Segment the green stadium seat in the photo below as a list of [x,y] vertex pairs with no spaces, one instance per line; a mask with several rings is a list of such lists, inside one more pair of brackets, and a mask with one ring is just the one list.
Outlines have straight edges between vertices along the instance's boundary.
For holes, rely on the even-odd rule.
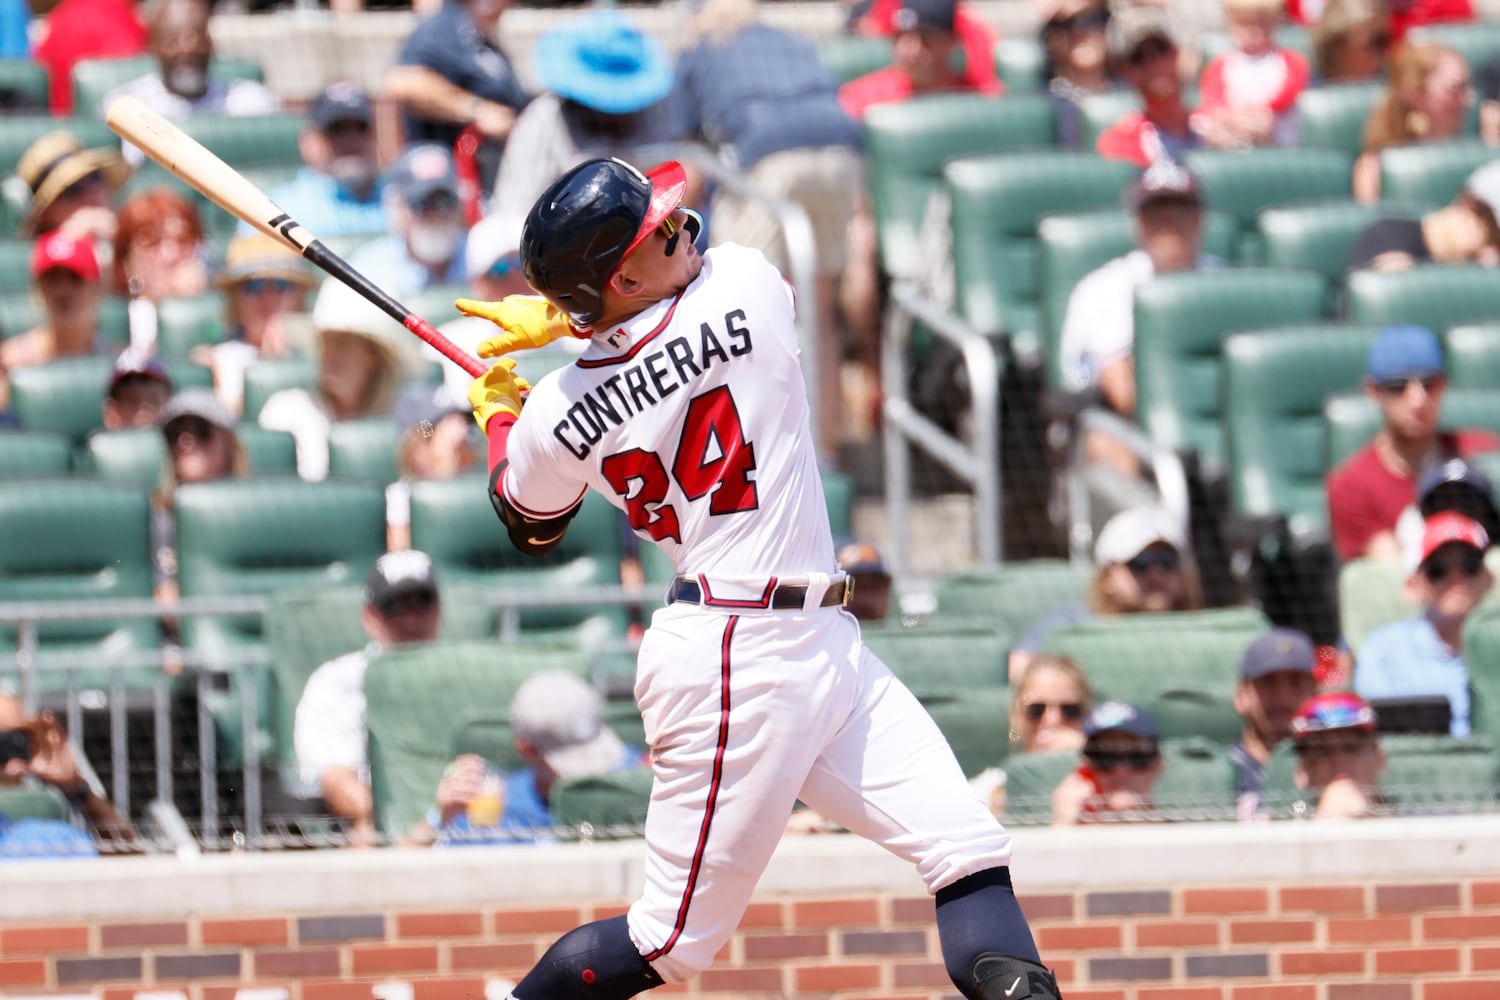
[[[1134,221],[1125,211],[1107,211],[1048,216],[1040,221],[1037,230],[1037,276],[1040,316],[1049,383],[1057,387],[1065,384],[1059,367],[1060,341],[1068,300],[1075,286],[1084,276],[1113,259],[1136,249]],[[1203,219],[1202,251],[1225,260],[1232,258],[1237,232],[1235,220],[1227,213],[1207,211]]]
[[[1447,736],[1386,733],[1379,737],[1387,762],[1387,771],[1378,782],[1392,809],[1398,814],[1434,815],[1495,810],[1500,772],[1500,755],[1493,740],[1480,736],[1458,739]],[[1263,802],[1271,817],[1312,816],[1316,807],[1316,797],[1295,787],[1296,754],[1290,740],[1277,746],[1268,762]]]
[[1204,472],[1212,477],[1224,468],[1223,401],[1221,390],[1223,340],[1231,333],[1320,319],[1325,306],[1325,282],[1316,273],[1278,268],[1249,268],[1245,269],[1168,274],[1137,288],[1135,299],[1134,361],[1138,396],[1137,411],[1140,424],[1159,446],[1198,454]]
[[893,45],[892,40],[883,36],[839,35],[821,42],[818,51],[820,59],[839,85],[889,65],[892,59]]
[[183,130],[220,158],[239,169],[266,165],[291,164],[300,168],[302,159],[298,146],[298,135],[306,123],[305,116],[287,113],[250,116],[200,115],[189,117],[180,123]]
[[1046,53],[1040,41],[1034,38],[1017,37],[1000,39],[995,45],[993,53],[997,74],[1005,86],[1007,95],[1029,94],[1046,91],[1046,82],[1043,78],[1046,62]]
[[44,364],[18,368],[10,373],[12,409],[26,429],[59,433],[78,443],[90,432],[102,426],[101,402],[104,388],[113,369],[113,359],[102,354],[58,359]]
[[225,336],[225,297],[220,291],[210,291],[195,296],[165,300],[157,307],[157,352],[166,360],[187,361],[195,347],[220,343]]
[[296,476],[295,438],[288,432],[267,429],[251,424],[241,424],[237,429],[236,433],[245,454],[250,474],[257,477],[270,476]]
[[1081,756],[1076,750],[1014,753],[1005,760],[1005,809],[1003,817],[1008,825],[1048,824],[1052,818],[1052,795],[1058,784],[1078,766]]
[[1078,104],[1079,116],[1079,149],[1095,150],[1100,135],[1127,114],[1140,110],[1141,102],[1137,93],[1128,87],[1085,96]]
[[1367,205],[1348,200],[1266,209],[1259,214],[1257,224],[1265,265],[1317,271],[1332,283],[1342,283],[1348,255],[1356,239],[1375,220],[1389,217],[1416,218],[1419,213],[1406,207],[1386,203]]
[[[451,747],[451,755],[474,754],[484,758],[503,770],[513,770],[526,765],[515,745],[514,731],[503,711],[498,715],[477,717],[466,722],[454,732]],[[627,745],[644,752],[647,746],[641,713],[633,697],[607,697],[603,703],[603,720]]]
[[1448,382],[1451,387],[1466,388],[1494,388],[1500,385],[1500,321],[1450,326],[1442,335],[1448,362]]
[[[0,480],[0,596],[0,601],[56,602],[75,605],[110,599],[150,599],[153,582],[148,523],[148,498],[142,490],[110,484],[66,479]],[[149,619],[98,619],[40,624],[40,665],[45,667],[49,656],[81,668],[77,676],[80,685],[109,687],[109,666],[157,645],[157,623]],[[42,670],[38,685],[43,692],[61,692],[68,682],[64,671]],[[154,671],[126,665],[126,680],[131,686],[148,683]],[[16,649],[16,626],[0,624],[0,648]],[[15,668],[13,659],[4,669],[11,674]]]
[[[897,625],[862,627],[864,644],[878,657],[917,695],[963,693],[985,688],[1007,686],[1007,657],[1011,634],[999,628],[939,623],[908,628]],[[1004,716],[996,724],[1004,729]]]
[[935,584],[936,609],[932,621],[934,625],[956,620],[991,623],[1018,638],[1037,619],[1058,607],[1084,604],[1095,571],[1091,565],[1058,560],[1033,560],[1007,563],[990,569],[959,571],[943,575]]
[[329,440],[329,476],[366,480],[385,485],[393,482],[401,476],[397,466],[397,447],[401,434],[401,427],[391,418],[380,417],[336,422],[332,427]]
[[895,276],[909,276],[919,270],[921,249],[918,236],[930,197],[941,189],[943,165],[956,157],[1010,150],[1045,148],[1053,144],[1055,125],[1051,99],[1037,94],[997,99],[975,94],[940,94],[872,107],[863,120],[868,187],[872,195],[882,269]]
[[426,815],[445,765],[451,760],[455,734],[474,721],[504,719],[514,693],[526,676],[543,669],[566,669],[587,677],[589,656],[577,648],[505,647],[493,640],[476,641],[444,641],[386,649],[372,661],[364,677],[369,751],[377,824],[386,835],[401,836]]
[[1287,517],[1293,536],[1326,530],[1327,511],[1324,487],[1327,428],[1321,412],[1324,398],[1359,384],[1365,372],[1369,347],[1379,332],[1379,327],[1351,327],[1325,324],[1279,328],[1232,336],[1225,342],[1223,367],[1226,445],[1231,500],[1235,511],[1253,518]]
[[[34,243],[28,240],[5,239],[0,241],[0,295],[10,295],[29,292],[33,285],[33,280],[30,273],[30,262]],[[7,334],[25,331],[13,330],[5,330]]]
[[46,820],[65,821],[69,819],[71,811],[66,801],[56,789],[50,786],[32,787],[17,786],[13,787],[0,787],[0,815],[12,821],[25,818]]
[[1122,191],[1140,174],[1135,165],[1102,159],[1091,152],[1039,151],[1001,153],[961,158],[948,163],[943,172],[952,207],[952,249],[958,310],[977,331],[1006,332],[1023,342],[1038,343],[1037,225],[1045,215],[1120,207]]
[[598,776],[580,777],[561,780],[553,788],[550,802],[555,824],[565,830],[573,830],[574,834],[591,838],[602,836],[640,836],[649,804],[654,774],[649,767],[638,767]]
[[[1094,700],[1115,699],[1133,702],[1161,716],[1158,720],[1164,737],[1215,736],[1237,733],[1239,725],[1232,703],[1240,656],[1252,640],[1270,628],[1270,622],[1257,609],[1238,607],[1194,612],[1145,613],[1111,616],[1063,626],[1049,634],[1043,644],[1044,651],[1069,656],[1081,666],[1094,691]],[[1187,732],[1167,728],[1179,719],[1196,728]]]
[[[482,585],[491,593],[506,592],[531,594],[550,592],[564,595],[580,587],[620,585],[619,565],[623,555],[622,514],[591,490],[558,547],[544,556],[525,556],[513,546],[488,497],[486,477],[471,474],[450,480],[414,481],[411,492],[411,546],[429,554],[443,579]],[[618,607],[596,608],[576,605],[525,610],[519,615],[522,629],[578,629],[578,639],[624,631],[624,610]]]
[[120,139],[101,121],[88,117],[55,117],[47,114],[5,116],[5,129],[0,129],[0,176],[13,174],[22,154],[38,138],[54,131],[69,131],[74,133],[86,148],[119,148]]
[[1366,122],[1384,90],[1384,82],[1357,82],[1322,85],[1305,89],[1298,97],[1296,105],[1299,121],[1300,143],[1303,147],[1340,150],[1354,158],[1364,149],[1363,135]]
[[1500,57],[1500,25],[1486,21],[1419,25],[1406,36],[1409,44],[1441,44],[1454,49],[1463,55],[1472,72],[1476,73],[1485,64]]
[[0,59],[0,89],[11,91],[23,96],[38,109],[45,109],[49,102],[49,80],[47,68],[39,62],[25,58]]
[[[42,322],[43,315],[39,300],[32,292],[0,295],[0,337],[8,337],[29,331]],[[129,323],[126,300],[110,296],[101,302],[99,324],[101,345],[115,353],[129,344]]]
[[1495,271],[1482,266],[1446,265],[1421,266],[1402,271],[1358,271],[1349,276],[1346,287],[1349,318],[1353,323],[1382,325],[1412,323],[1438,330],[1465,322],[1490,320],[1500,316],[1500,281],[1495,281]]
[[1290,203],[1350,197],[1353,158],[1337,150],[1305,148],[1267,148],[1237,151],[1195,150],[1185,154],[1186,165],[1200,178],[1206,205],[1234,216],[1241,231],[1234,258],[1252,263],[1260,262],[1260,252],[1255,230],[1258,213],[1266,208]]
[[[155,56],[147,54],[122,58],[82,60],[73,66],[72,73],[75,109],[79,115],[103,119],[102,101],[109,91],[138,77],[157,70],[159,65]],[[265,74],[257,61],[238,58],[215,58],[210,65],[210,77],[221,80],[250,79],[263,82]]]
[[[1485,608],[1470,617],[1465,623],[1463,634],[1465,664],[1469,672],[1471,696],[1471,728],[1474,733],[1492,737],[1500,736],[1500,608]],[[1487,558],[1487,563],[1494,572],[1496,565]]]
[[1400,561],[1357,558],[1347,562],[1339,569],[1338,588],[1340,623],[1342,636],[1351,653],[1357,658],[1369,633],[1381,625],[1415,616],[1420,609],[1405,596],[1404,585],[1407,575]]
[[74,465],[79,473],[110,482],[133,486],[146,491],[156,490],[160,485],[168,455],[162,433],[153,427],[137,429],[99,430],[90,434],[76,450]]
[[14,479],[32,477],[66,476],[69,471],[70,441],[65,435],[44,431],[9,430],[0,432],[0,479]]
[[[1331,396],[1324,402],[1323,415],[1327,428],[1327,465],[1331,469],[1342,462],[1367,442],[1381,426],[1381,416],[1377,405],[1360,391]],[[1442,406],[1441,426],[1450,429],[1469,428],[1500,433],[1500,397],[1491,389],[1452,387],[1445,393]]]
[[246,369],[244,381],[243,408],[243,420],[254,421],[269,397],[280,390],[290,388],[302,388],[311,391],[316,388],[318,376],[318,363],[315,359],[292,356],[258,360]]
[[[321,664],[364,646],[371,640],[360,622],[365,599],[362,586],[345,585],[334,587],[276,593],[264,618],[264,632],[269,650],[272,748],[271,758],[282,770],[282,777],[289,789],[296,785],[292,739],[296,707],[309,677]],[[449,586],[439,579],[441,606],[439,640],[476,640],[497,635],[497,616],[478,590],[460,585]]]
[[1425,143],[1390,147],[1379,152],[1382,200],[1410,205],[1422,211],[1435,209],[1451,203],[1460,192],[1472,171],[1496,158],[1496,149],[1476,140],[1441,143]]

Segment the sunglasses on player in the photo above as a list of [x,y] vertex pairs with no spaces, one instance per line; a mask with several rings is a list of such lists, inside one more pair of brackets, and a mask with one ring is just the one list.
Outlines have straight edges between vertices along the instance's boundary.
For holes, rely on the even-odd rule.
[[1023,710],[1027,719],[1033,723],[1040,722],[1050,708],[1056,708],[1062,717],[1068,721],[1077,721],[1083,717],[1083,705],[1078,702],[1049,702],[1037,701],[1025,703]]
[[1119,751],[1086,751],[1085,756],[1094,767],[1102,771],[1111,771],[1123,765],[1136,772],[1143,772],[1149,769],[1158,758],[1158,751],[1153,750]]
[[1483,555],[1479,550],[1466,546],[1455,546],[1456,551],[1434,556],[1422,565],[1422,572],[1431,583],[1438,583],[1456,572],[1467,578],[1471,578],[1479,574],[1484,565]]
[[[671,213],[662,220],[657,229],[667,240],[664,250],[664,255],[670,257],[675,253],[681,234],[686,231],[690,241],[695,243],[702,230],[703,222],[698,213],[690,209],[682,208]],[[682,213],[683,218],[679,221],[678,212]]]

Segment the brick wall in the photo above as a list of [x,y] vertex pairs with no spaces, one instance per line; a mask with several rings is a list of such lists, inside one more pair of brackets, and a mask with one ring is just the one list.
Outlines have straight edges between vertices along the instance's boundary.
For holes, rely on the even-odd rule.
[[[475,880],[547,881],[547,865],[593,868],[601,886],[618,885],[640,847],[626,844],[601,860],[591,847],[554,848],[539,856],[516,850],[450,852],[446,859],[410,852],[370,852],[340,881],[323,882],[287,859],[236,858],[236,878],[205,861],[158,864],[130,859],[30,866],[18,885],[9,866],[0,875],[0,994],[8,998],[63,994],[130,1000],[144,992],[200,1000],[499,1000],[558,934],[586,920],[622,913],[629,897],[606,892],[597,899],[549,898],[533,884],[516,892],[542,899],[485,901],[499,892],[480,886],[464,900],[433,873],[435,864],[469,871]],[[1173,845],[1152,855],[1103,830],[1093,842],[1073,840],[1039,858],[1035,879],[1016,868],[1020,894],[1046,961],[1058,970],[1069,1000],[1488,1000],[1500,995],[1500,823],[1483,840],[1460,836],[1456,855],[1418,843],[1404,863],[1373,863],[1366,877],[1311,879],[1284,858],[1282,879],[1266,878],[1242,857],[1224,856],[1240,873],[1233,879],[1176,878],[1165,864]],[[820,838],[815,853],[772,873],[714,968],[695,981],[656,993],[725,998],[953,998],[937,948],[932,903],[904,868],[875,865],[853,838]],[[862,890],[813,884],[804,892],[790,892],[776,882],[850,882],[833,863],[846,849],[871,882],[896,885]],[[1054,862],[1072,853],[1076,869],[1113,857],[1122,870],[1117,880],[1067,879]],[[277,911],[266,900],[298,893],[327,899]],[[1390,821],[1390,856],[1400,862],[1402,821]],[[1459,870],[1445,877],[1413,870],[1491,868],[1493,875]],[[345,866],[346,856],[306,859],[306,865]],[[47,880],[75,894],[71,900],[46,895]],[[106,871],[91,907],[86,880]],[[1271,843],[1262,853],[1270,863],[1286,846]],[[142,863],[157,869],[139,877],[128,868]],[[435,891],[420,903],[424,884]]]

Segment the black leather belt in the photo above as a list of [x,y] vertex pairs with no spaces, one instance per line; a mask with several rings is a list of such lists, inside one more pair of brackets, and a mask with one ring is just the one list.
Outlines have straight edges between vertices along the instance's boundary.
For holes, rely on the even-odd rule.
[[[711,594],[705,597],[702,586],[696,579],[679,577],[674,580],[667,597],[667,603],[685,602],[720,608],[767,608],[777,610],[803,610],[808,587],[799,585],[779,585],[769,594],[769,598],[733,599]],[[818,607],[824,608],[844,606],[853,594],[854,582],[851,576],[829,585]]]

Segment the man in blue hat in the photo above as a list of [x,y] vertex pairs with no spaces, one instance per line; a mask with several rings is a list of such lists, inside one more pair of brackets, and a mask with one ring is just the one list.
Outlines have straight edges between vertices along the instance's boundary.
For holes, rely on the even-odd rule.
[[387,292],[399,298],[438,284],[461,284],[467,279],[465,240],[467,232],[460,197],[459,182],[451,153],[446,148],[428,142],[407,147],[388,172],[385,202],[392,232],[362,247],[350,258],[350,264]]
[[1293,629],[1277,628],[1256,638],[1243,652],[1239,666],[1239,679],[1234,696],[1234,708],[1243,720],[1241,741],[1229,749],[1229,758],[1236,772],[1237,817],[1243,822],[1261,817],[1261,801],[1266,779],[1266,766],[1276,746],[1292,736],[1292,722],[1299,707],[1316,693],[1316,651],[1308,635]]
[[1446,359],[1436,334],[1422,326],[1401,325],[1385,328],[1371,345],[1363,390],[1382,410],[1383,425],[1370,442],[1327,475],[1326,486],[1332,540],[1340,558],[1400,558],[1401,551],[1394,531],[1402,511],[1417,501],[1417,478],[1426,467],[1454,456],[1494,449],[1494,435],[1439,431],[1441,404],[1446,385]]
[[[305,165],[293,180],[268,192],[274,202],[319,236],[385,233],[389,223],[383,203],[373,126],[373,108],[364,90],[354,81],[342,80],[328,85],[313,99],[307,124],[299,135],[299,151]],[[251,231],[247,224],[242,223],[241,232]]]
[[556,178],[592,157],[617,157],[631,162],[641,158],[640,147],[673,141],[681,135],[674,104],[670,100],[674,84],[672,65],[660,43],[628,17],[614,10],[596,10],[546,31],[537,41],[534,56],[535,75],[545,92],[534,99],[517,120],[500,163],[490,212],[524,217],[536,200]]

